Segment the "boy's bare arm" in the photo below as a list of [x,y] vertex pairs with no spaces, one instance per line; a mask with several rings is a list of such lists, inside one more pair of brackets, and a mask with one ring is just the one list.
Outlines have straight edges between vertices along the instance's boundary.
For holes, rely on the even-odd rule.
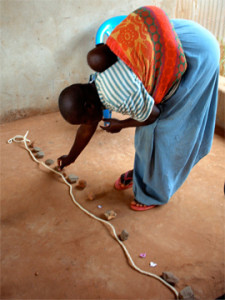
[[64,155],[59,158],[58,159],[58,166],[62,169],[66,166],[72,163],[76,160],[79,155],[84,149],[89,142],[93,135],[96,130],[97,126],[98,126],[98,122],[90,125],[85,125],[83,124],[78,128],[74,142],[74,143],[68,155]]

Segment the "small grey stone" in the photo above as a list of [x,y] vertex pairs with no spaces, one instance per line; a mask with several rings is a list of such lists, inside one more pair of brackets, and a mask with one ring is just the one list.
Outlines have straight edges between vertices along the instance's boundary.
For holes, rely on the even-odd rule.
[[72,184],[72,183],[76,183],[78,181],[79,177],[73,174],[68,175],[68,179],[67,177],[68,182]]
[[35,157],[40,159],[41,158],[45,157],[44,156],[44,152],[42,151],[40,151],[36,153]]
[[125,230],[123,230],[119,236],[120,240],[123,241],[127,240],[128,239],[129,233]]
[[37,147],[33,147],[32,152],[38,152],[42,151],[41,148]]
[[45,162],[45,164],[49,166],[53,164],[54,164],[54,160],[50,159],[47,159]]
[[183,290],[180,291],[179,295],[179,299],[194,300],[195,300],[193,291],[192,290],[190,286],[185,287]]
[[167,282],[172,285],[174,285],[179,282],[179,279],[174,275],[170,272],[163,272],[161,277]]

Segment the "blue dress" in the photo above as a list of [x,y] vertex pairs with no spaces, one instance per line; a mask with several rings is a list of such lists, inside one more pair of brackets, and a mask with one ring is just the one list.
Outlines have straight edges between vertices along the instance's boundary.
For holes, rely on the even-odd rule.
[[172,22],[182,44],[187,61],[188,66],[185,73],[182,77],[179,87],[173,96],[159,105],[161,112],[159,119],[154,123],[150,125],[136,128],[135,137],[135,155],[133,179],[133,187],[135,198],[138,202],[148,205],[161,205],[167,203],[171,197],[184,182],[194,165],[210,151],[214,133],[217,105],[218,84],[219,72],[219,46],[214,36],[207,30],[200,25],[192,21],[177,19]]

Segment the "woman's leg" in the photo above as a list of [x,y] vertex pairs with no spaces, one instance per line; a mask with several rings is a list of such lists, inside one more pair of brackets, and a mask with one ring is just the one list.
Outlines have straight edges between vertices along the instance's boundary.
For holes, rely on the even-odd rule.
[[194,165],[209,152],[211,147],[214,131],[217,103],[218,82],[219,68],[219,49],[218,44],[214,37],[206,29],[194,22],[185,20],[174,20],[174,26],[183,46],[188,65],[187,70],[183,76],[179,87],[175,94],[169,99],[165,103],[161,104],[161,114],[158,121],[148,126],[136,128],[135,137],[135,160],[133,178],[134,183],[133,187],[135,198],[138,202],[147,205],[161,205],[167,203],[171,197],[184,182]]

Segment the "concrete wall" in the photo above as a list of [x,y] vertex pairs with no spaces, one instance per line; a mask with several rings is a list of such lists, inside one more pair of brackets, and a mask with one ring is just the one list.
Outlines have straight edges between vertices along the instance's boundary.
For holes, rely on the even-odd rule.
[[[67,86],[76,82],[87,82],[91,71],[87,65],[86,60],[87,52],[94,47],[95,34],[99,26],[107,19],[116,15],[126,14],[143,5],[156,5],[164,9],[171,18],[178,17],[192,19],[200,23],[211,31],[219,40],[224,42],[224,34],[225,0],[219,0],[114,0],[0,0],[0,64],[1,69],[0,88],[0,123],[40,113],[45,113],[58,110],[57,101],[60,91]],[[225,129],[224,80],[220,80],[219,101],[217,119],[217,125]],[[222,59],[224,64],[224,50]]]
[[225,134],[225,77],[220,76],[219,81],[219,86],[218,103],[217,116],[216,121],[216,125],[224,131]]
[[0,23],[1,33],[1,47],[0,51],[1,71],[1,92],[0,96],[1,106],[1,122],[13,120],[34,114],[47,112],[57,110],[57,99],[60,92],[66,86],[76,82],[87,82],[91,71],[87,65],[86,60],[86,54],[95,45],[94,41],[96,32],[101,23],[111,17],[116,15],[127,14],[137,8],[146,4],[156,5],[166,10],[170,17],[174,17],[176,0],[158,0],[154,1],[138,0],[0,0],[0,8],[1,14]]

